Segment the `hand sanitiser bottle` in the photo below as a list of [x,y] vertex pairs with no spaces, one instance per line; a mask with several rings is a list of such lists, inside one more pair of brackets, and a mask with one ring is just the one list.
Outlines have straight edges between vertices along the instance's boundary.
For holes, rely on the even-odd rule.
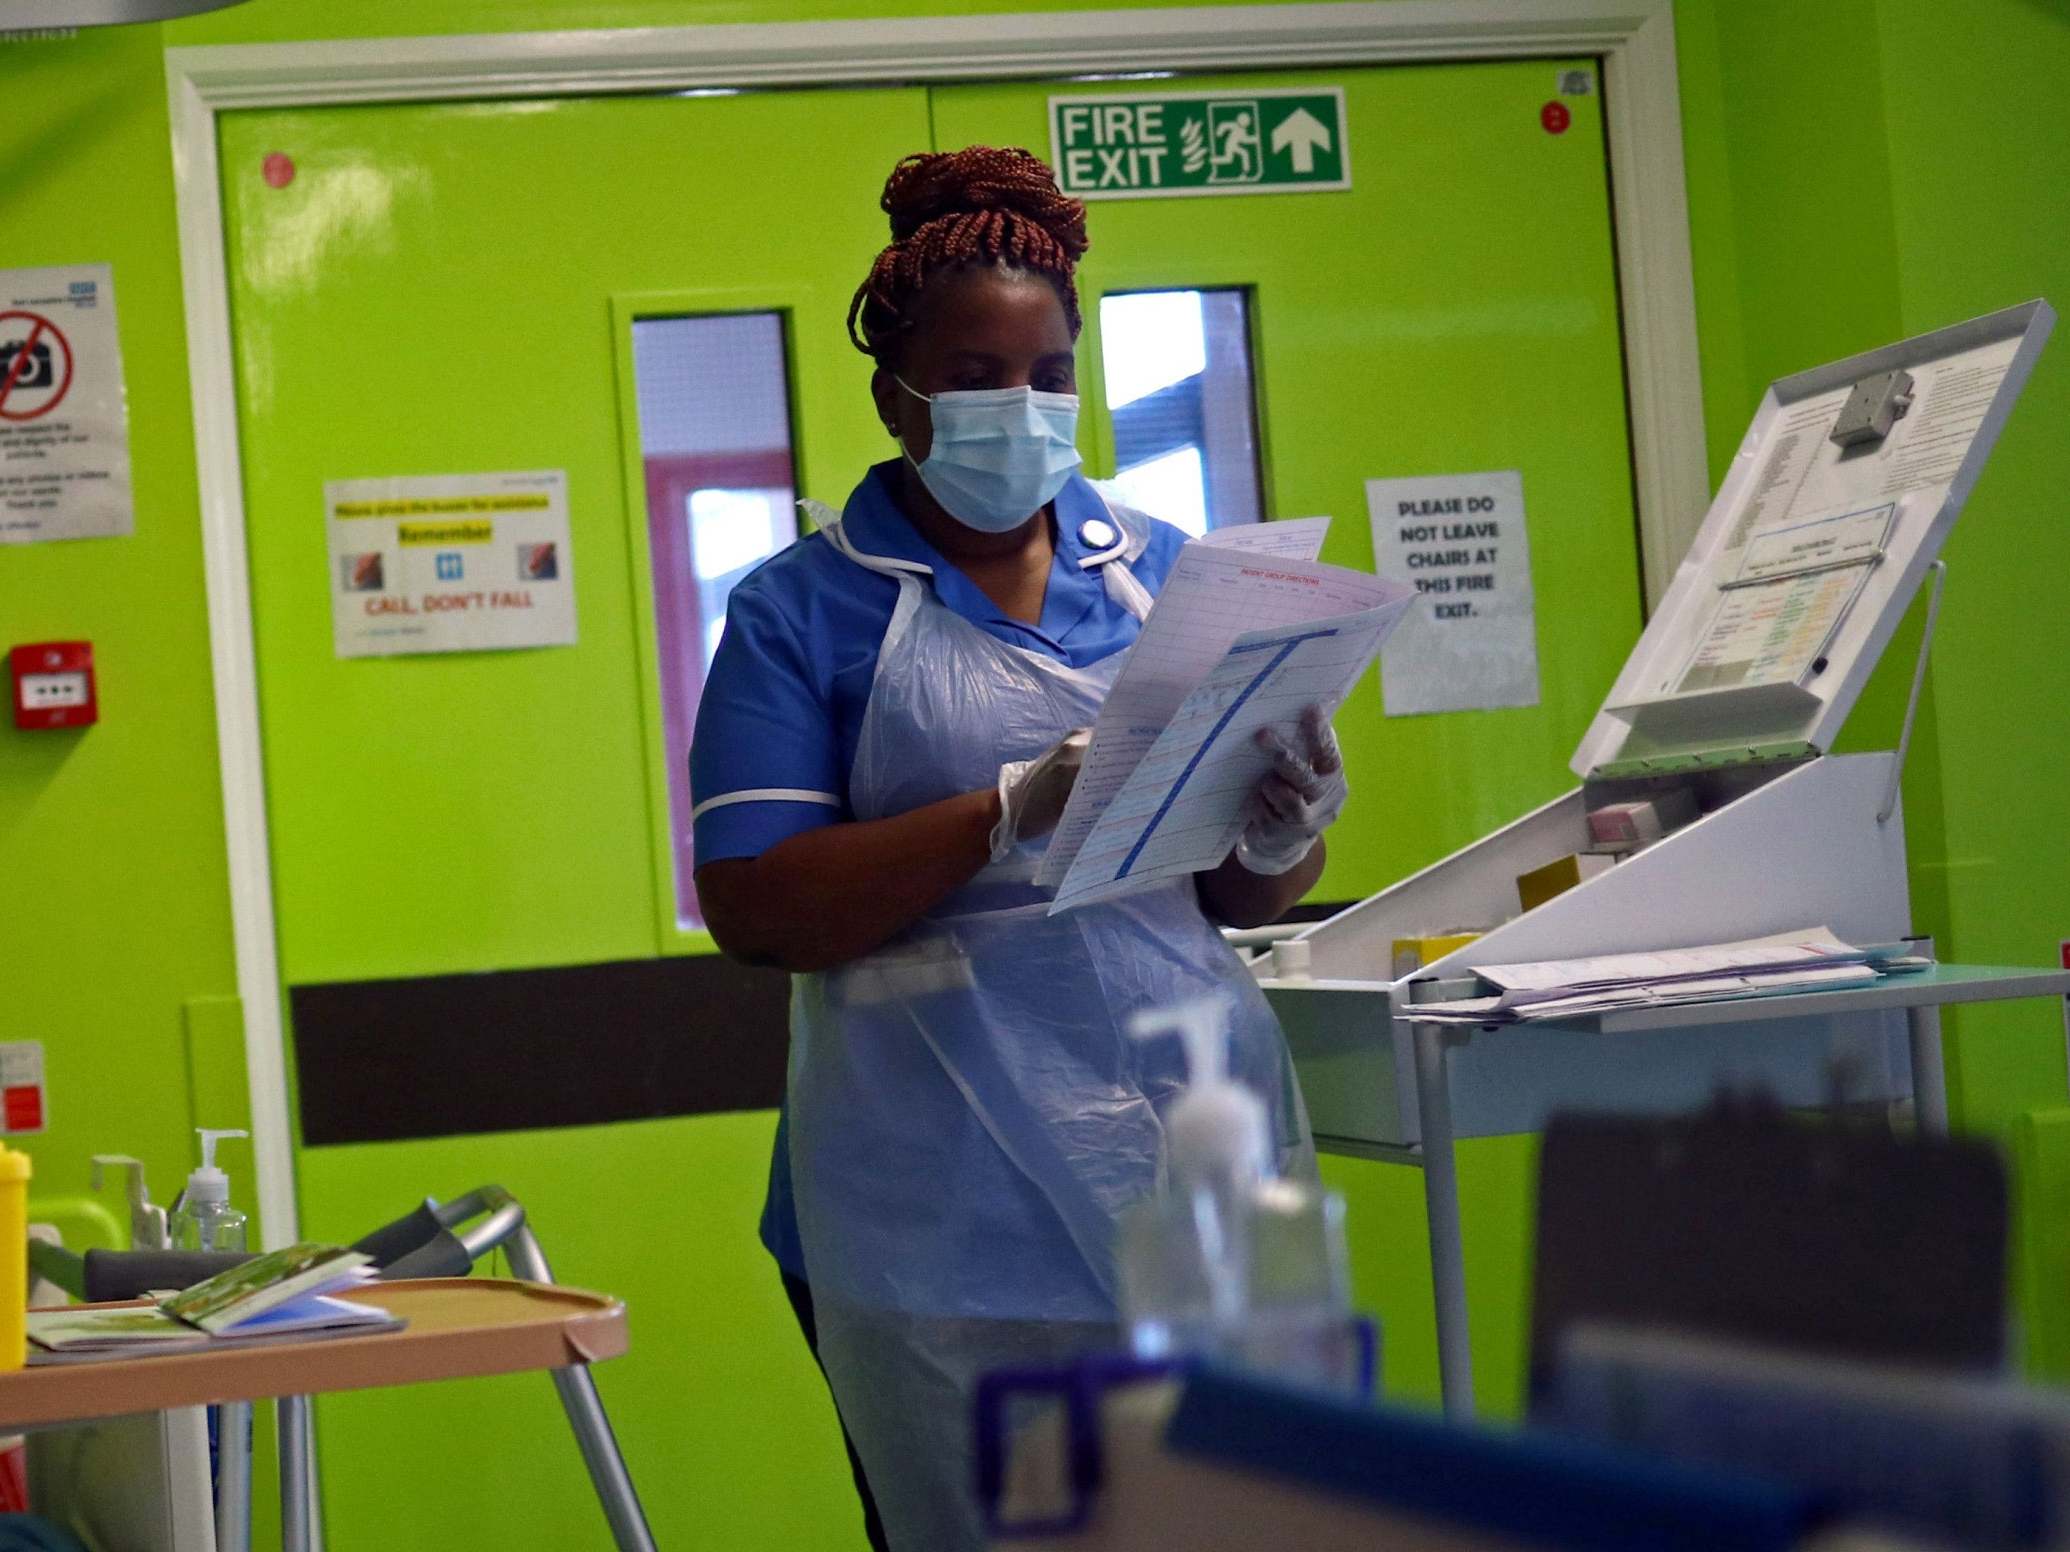
[[1185,1044],[1189,1085],[1166,1113],[1166,1188],[1127,1216],[1121,1231],[1120,1277],[1123,1312],[1136,1356],[1150,1360],[1205,1356],[1310,1384],[1357,1392],[1370,1384],[1371,1353],[1367,1327],[1351,1314],[1342,1199],[1312,1183],[1277,1177],[1268,1116],[1260,1097],[1228,1075],[1225,1009],[1212,1000],[1137,1015],[1130,1032],[1140,1040],[1177,1035]]
[[[215,1162],[216,1144],[225,1137],[247,1138],[243,1129],[198,1129],[201,1165],[189,1174],[185,1188],[167,1217],[168,1237],[174,1250],[222,1252],[244,1252],[247,1248],[247,1214],[230,1206],[228,1176]],[[248,1503],[252,1441],[252,1403],[227,1402],[206,1408],[212,1492],[218,1530],[238,1521],[232,1505]],[[217,1544],[228,1546],[226,1535]]]
[[199,1129],[201,1166],[189,1174],[185,1190],[168,1222],[173,1249],[186,1250],[243,1252],[246,1248],[247,1215],[229,1204],[228,1175],[214,1164],[216,1143],[224,1137],[248,1137],[248,1132],[237,1129]]

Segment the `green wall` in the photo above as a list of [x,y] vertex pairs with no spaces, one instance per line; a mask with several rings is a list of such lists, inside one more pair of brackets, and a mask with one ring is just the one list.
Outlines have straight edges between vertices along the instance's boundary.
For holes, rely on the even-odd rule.
[[[2061,326],[1947,550],[1950,575],[1934,670],[1944,845],[1939,861],[1950,951],[1975,961],[2052,963],[2058,941],[2070,936],[2070,837],[2060,816],[2070,700],[2070,616],[2057,604],[2070,571],[2063,519],[2070,469],[2070,335]],[[2001,0],[1957,30],[1930,0],[1884,0],[1878,15],[1903,320],[1910,331],[2038,294],[2070,307],[2070,244],[2059,201],[2070,182],[2070,135],[2063,131],[2064,90],[2070,81],[2070,10],[2051,0]],[[2033,1367],[2059,1381],[2070,1374],[2070,1136],[2062,1010],[2047,1003],[1969,1010],[1952,1021],[1950,1084],[1963,1121],[2019,1142],[2025,1325]]]
[[[1720,476],[1761,387],[1779,373],[2038,296],[2070,305],[2070,254],[2061,220],[2045,214],[2070,176],[2070,139],[2060,133],[2062,92],[2070,76],[2070,9],[2040,0],[1977,0],[1955,20],[1931,0],[1839,0],[1813,7],[1782,0],[1679,0],[1677,16],[1712,476]],[[2054,810],[2068,740],[2059,709],[2070,702],[2070,627],[2059,608],[2006,608],[2005,599],[2048,598],[2070,575],[2059,515],[2070,476],[2070,343],[2058,336],[2044,355],[1948,547],[1949,585],[1904,788],[1915,922],[1949,955],[1989,963],[2053,963],[2057,940],[2070,935],[2070,841]],[[1958,1122],[2017,1144],[2020,1151],[2019,1249],[2030,1354],[2040,1373],[2070,1379],[2070,1255],[2059,1227],[2070,1215],[2070,1151],[2062,1010],[2046,1002],[1950,1014],[1949,1083]],[[1845,742],[1861,748],[1864,729],[1894,727],[1918,621],[1894,647]]]
[[[90,635],[99,647],[105,723],[84,733],[30,736],[0,730],[0,1035],[48,1043],[54,1126],[35,1143],[39,1194],[79,1190],[93,1149],[140,1152],[167,1193],[189,1157],[190,1070],[219,1087],[237,1037],[219,1002],[196,1024],[214,1033],[191,1063],[182,1012],[189,998],[228,996],[233,982],[160,46],[324,37],[930,13],[985,9],[946,0],[563,4],[449,0],[257,0],[205,18],[0,47],[0,266],[113,261],[129,387],[138,509],[135,538],[0,550],[0,646],[51,635]],[[2070,303],[2070,245],[2046,210],[2070,179],[2070,141],[2057,132],[2070,61],[2070,18],[2058,0],[1973,0],[1957,23],[1932,0],[1680,0],[1677,18],[1710,468],[1720,474],[1763,384],[1779,373],[2039,294]],[[1962,956],[2041,962],[2070,923],[2070,845],[2057,814],[2070,669],[2063,610],[2016,603],[2051,596],[2066,580],[2060,514],[2070,479],[2070,340],[2055,341],[1955,536],[1930,706],[1906,782],[1917,919]],[[2069,1129],[2044,1112],[2065,1097],[2060,1011],[2035,1006],[1965,1016],[1952,1044],[1951,1074],[1965,1121],[2025,1140],[2030,1228],[2070,1215]],[[2070,1268],[2037,1228],[2027,1252],[2035,1356],[2047,1373],[2070,1374],[2070,1344],[2053,1321]]]
[[[1890,171],[1882,140],[1883,104],[1874,40],[1874,0],[1836,0],[1811,8],[1780,0],[1704,0],[1676,9],[1688,126],[1689,164],[1713,478],[1720,478],[1762,390],[1776,377],[1894,339],[1901,329]],[[1832,284],[1808,283],[1831,263]]]
[[[1907,334],[1899,309],[1888,158],[1883,148],[1881,84],[1875,51],[1860,40],[1874,37],[1874,0],[1840,0],[1813,9],[1778,0],[1687,0],[1676,10],[1710,470],[1713,486],[1722,480],[1756,404],[1771,380],[1887,342]],[[1844,751],[1891,748],[1899,737],[1923,606],[1891,645],[1838,742]],[[1916,878],[1937,884],[1938,874],[1917,865],[1940,852],[1932,785],[1937,731],[1930,700],[1918,720],[1906,794],[1908,838]],[[1806,255],[1845,253],[1843,284],[1808,279]],[[1921,921],[1940,921],[1931,898],[1916,897],[1915,912]]]
[[[1950,579],[1935,659],[1950,947],[1966,958],[1998,962],[2053,961],[2058,940],[2070,936],[2070,835],[2058,812],[2070,701],[2070,614],[2055,604],[2070,566],[2063,522],[2070,477],[2070,335],[2060,327],[1947,549]],[[2070,307],[2070,238],[2059,202],[2070,181],[2070,142],[2062,117],[2070,70],[2070,9],[2033,0],[1989,6],[1990,25],[1951,28],[1946,9],[1922,0],[1885,0],[1878,13],[1902,318],[1910,331],[2039,294]],[[2060,1010],[2026,1006],[1964,1014],[1952,1069],[1968,1121],[2001,1129],[2039,1096],[2062,1101],[2065,1075]]]
[[[0,267],[112,262],[129,408],[136,515],[134,537],[0,547],[0,651],[20,642],[84,636],[95,643],[102,722],[91,729],[25,735],[0,716],[0,1038],[45,1042],[52,1127],[29,1142],[38,1198],[84,1191],[90,1152],[119,1150],[144,1157],[160,1194],[170,1197],[191,1155],[185,1003],[235,990],[161,47],[155,27],[96,31],[65,40],[0,43]],[[206,1081],[241,1058],[237,1020],[198,1009]],[[248,1155],[231,1143],[225,1160],[238,1170]]]

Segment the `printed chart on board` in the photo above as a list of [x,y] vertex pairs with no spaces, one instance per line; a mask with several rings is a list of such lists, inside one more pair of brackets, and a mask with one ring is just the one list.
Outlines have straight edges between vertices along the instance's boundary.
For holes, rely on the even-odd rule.
[[1711,593],[1686,648],[1666,659],[1669,667],[1653,693],[1673,697],[1753,685],[1805,682],[1817,669],[1896,535],[1908,524],[1928,524],[1957,473],[2019,347],[2016,339],[1989,343],[1913,370],[1909,406],[1880,441],[1851,447],[1836,444],[1829,434],[1854,389],[1846,384],[1786,406],[1768,432],[1759,472],[1724,543],[1708,567]]

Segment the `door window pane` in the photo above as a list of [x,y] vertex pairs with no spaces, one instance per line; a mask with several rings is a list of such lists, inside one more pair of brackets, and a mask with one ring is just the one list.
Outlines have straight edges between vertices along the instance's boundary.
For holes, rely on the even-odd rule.
[[774,312],[643,319],[633,325],[633,344],[668,768],[677,917],[684,928],[703,925],[694,890],[688,759],[698,697],[722,632],[729,591],[750,569],[797,538],[795,484],[783,317]]
[[1103,379],[1114,433],[1117,492],[1122,500],[1199,536],[1210,528],[1260,521],[1263,515],[1246,290],[1226,289],[1117,293],[1100,299]]

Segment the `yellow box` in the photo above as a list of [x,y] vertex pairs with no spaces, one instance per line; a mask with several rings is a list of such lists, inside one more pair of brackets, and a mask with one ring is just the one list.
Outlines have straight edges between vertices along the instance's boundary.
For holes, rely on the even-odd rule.
[[1480,931],[1457,931],[1446,933],[1398,938],[1393,941],[1393,975],[1397,980],[1408,976],[1483,935]]
[[1614,863],[1612,856],[1592,853],[1576,853],[1561,857],[1554,862],[1517,876],[1517,886],[1522,909],[1528,912],[1592,877],[1608,870]]

